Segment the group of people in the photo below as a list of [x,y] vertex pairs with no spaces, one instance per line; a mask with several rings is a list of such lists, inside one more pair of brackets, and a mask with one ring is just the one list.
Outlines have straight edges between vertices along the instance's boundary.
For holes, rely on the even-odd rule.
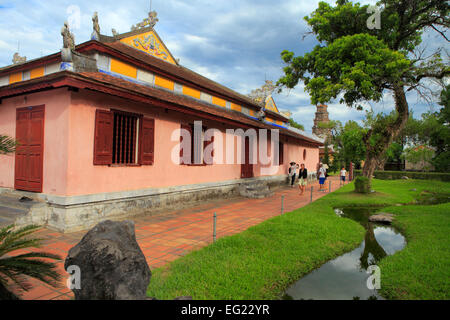
[[[298,184],[300,191],[300,195],[304,195],[303,194],[307,185],[308,172],[304,164],[299,165],[295,162],[291,162],[288,171],[291,183],[291,187],[294,187],[297,176],[297,170],[299,170],[298,176],[299,178]],[[320,191],[324,190],[325,182],[328,176],[327,171],[329,167],[325,164],[319,163],[317,173],[319,180]],[[341,182],[345,183],[347,171],[344,166],[340,172],[340,178]]]
[[289,176],[291,180],[291,187],[294,187],[297,176],[297,169],[299,170],[298,177],[299,177],[298,184],[300,191],[301,196],[304,192],[307,185],[308,173],[307,168],[306,170],[305,164],[301,164],[300,166],[296,163],[291,161],[289,169]]

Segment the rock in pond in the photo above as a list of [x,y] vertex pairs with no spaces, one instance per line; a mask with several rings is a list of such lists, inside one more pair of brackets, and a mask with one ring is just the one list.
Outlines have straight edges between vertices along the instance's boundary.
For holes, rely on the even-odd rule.
[[391,224],[394,218],[393,219],[393,214],[385,213],[378,213],[380,214],[370,216],[369,219],[370,222],[383,223],[387,224]]
[[[72,288],[76,300],[147,300],[146,293],[151,277],[151,271],[141,250],[136,240],[134,223],[130,221],[119,222],[105,221],[100,223],[88,232],[77,245],[70,250],[65,262],[65,269],[75,266],[79,271],[79,286]],[[77,278],[73,275],[75,282]]]

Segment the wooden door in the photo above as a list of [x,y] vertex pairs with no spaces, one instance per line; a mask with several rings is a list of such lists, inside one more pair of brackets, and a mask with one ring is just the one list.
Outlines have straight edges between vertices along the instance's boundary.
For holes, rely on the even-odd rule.
[[45,107],[42,106],[17,109],[16,114],[16,138],[19,143],[16,151],[15,162],[15,189],[41,193],[43,182],[43,162],[44,140],[44,125]]
[[241,178],[252,178],[253,176],[253,164],[250,163],[250,150],[254,150],[250,148],[250,141],[249,137],[245,137],[244,144],[245,142],[245,153],[244,162],[241,166]]

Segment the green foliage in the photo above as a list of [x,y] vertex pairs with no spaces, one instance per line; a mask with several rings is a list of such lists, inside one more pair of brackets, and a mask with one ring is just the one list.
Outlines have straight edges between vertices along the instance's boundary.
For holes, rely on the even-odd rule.
[[332,130],[331,143],[334,147],[334,159],[332,168],[340,170],[342,165],[344,165],[348,168],[350,162],[357,164],[361,162],[365,157],[366,149],[363,138],[367,131],[366,129],[360,126],[357,122],[350,120],[344,126],[338,121],[334,121],[329,128]]
[[361,176],[358,176],[355,180],[355,192],[365,194],[367,194],[371,192],[371,184],[369,178]]
[[12,153],[15,151],[17,144],[17,142],[12,138],[5,135],[0,135],[0,154],[7,154]]
[[326,141],[324,148],[324,158],[322,162],[325,164],[329,165],[330,164],[329,149],[328,143]]
[[[301,81],[305,83],[305,89],[310,95],[312,104],[325,103],[340,98],[340,102],[359,110],[363,109],[361,103],[365,101],[379,101],[387,91],[394,96],[396,113],[389,115],[372,115],[372,125],[364,137],[366,148],[366,162],[368,166],[365,174],[369,176],[375,165],[385,158],[385,153],[392,141],[398,137],[408,118],[409,108],[406,98],[405,91],[419,88],[423,79],[442,79],[450,74],[450,67],[442,60],[440,50],[425,58],[414,50],[421,44],[422,34],[426,28],[432,28],[445,38],[445,28],[450,27],[449,12],[450,5],[447,1],[437,0],[384,0],[377,3],[381,10],[381,29],[369,29],[366,24],[371,14],[367,10],[369,6],[344,0],[337,0],[335,6],[320,1],[318,8],[305,19],[320,43],[311,51],[299,57],[286,50],[281,53],[282,60],[286,63],[284,74],[277,83],[282,87],[293,88]],[[438,27],[444,27],[444,32],[439,31]]]
[[434,151],[431,149],[425,146],[415,146],[407,148],[406,148],[403,155],[406,161],[410,162],[415,165],[419,164],[423,171],[429,171],[431,170],[431,166],[430,162],[432,159],[434,155]]
[[305,129],[303,125],[298,123],[291,118],[290,117],[289,122],[290,126],[298,129],[304,131]]
[[[409,178],[409,179],[428,180],[441,181],[450,182],[450,173],[436,172],[422,172],[400,171],[374,171],[374,175],[376,179],[385,180],[396,180],[401,179],[405,176]],[[361,175],[361,170],[356,170],[355,173],[356,176]]]
[[[41,239],[26,238],[30,235],[34,233],[41,227],[33,225],[15,229],[14,226],[8,226],[0,229],[0,285],[2,293],[8,292],[6,288],[9,280],[18,285],[23,290],[27,291],[32,287],[23,276],[28,276],[39,280],[43,282],[56,287],[60,278],[59,274],[56,270],[56,265],[48,260],[62,260],[59,256],[54,254],[43,252],[28,252],[20,253],[16,255],[12,255],[15,251],[26,249],[30,247],[40,248]],[[0,296],[0,300],[4,298]]]
[[402,144],[398,143],[399,142],[394,141],[389,147],[386,152],[386,153],[387,162],[400,162],[402,158],[403,148]]

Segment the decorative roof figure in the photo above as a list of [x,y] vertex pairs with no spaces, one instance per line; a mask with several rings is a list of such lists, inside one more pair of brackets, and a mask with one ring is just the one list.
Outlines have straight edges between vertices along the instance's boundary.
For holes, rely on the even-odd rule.
[[116,29],[113,28],[112,31],[113,37],[117,37],[119,34],[116,30]]
[[264,85],[260,88],[250,91],[252,92],[248,95],[252,100],[261,105],[263,105],[268,97],[275,91],[276,87],[277,86],[273,84],[273,81],[266,80]]
[[27,59],[26,57],[21,57],[17,51],[16,53],[14,53],[12,61],[14,65],[15,64],[25,63]]
[[64,24],[64,26],[61,31],[61,35],[63,36],[63,48],[73,50],[75,50],[75,39],[73,33],[70,32],[70,30],[68,22],[66,21]]
[[149,17],[145,19],[141,22],[131,27],[131,31],[133,31],[141,29],[146,27],[150,27],[153,28],[159,20],[157,17],[157,12],[155,11],[150,11],[148,15]]
[[100,38],[100,28],[99,23],[98,14],[99,13],[95,12],[92,18],[93,24],[93,32],[91,36],[91,39],[95,40],[99,40]]

